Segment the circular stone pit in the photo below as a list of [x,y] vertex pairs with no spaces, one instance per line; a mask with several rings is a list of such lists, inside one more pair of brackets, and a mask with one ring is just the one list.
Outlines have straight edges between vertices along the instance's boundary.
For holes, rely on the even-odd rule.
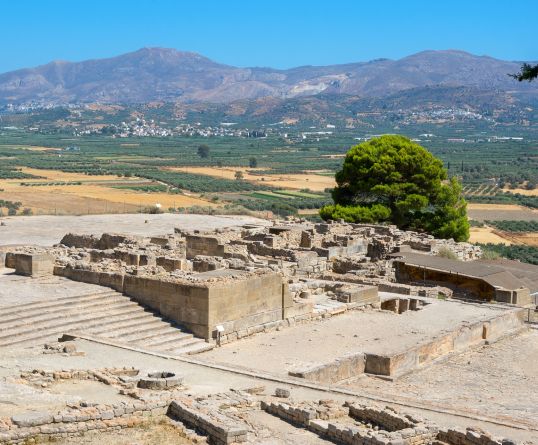
[[177,377],[175,373],[163,371],[157,372],[150,372],[139,378],[137,386],[143,389],[159,390],[181,386],[183,382],[183,377],[178,376]]

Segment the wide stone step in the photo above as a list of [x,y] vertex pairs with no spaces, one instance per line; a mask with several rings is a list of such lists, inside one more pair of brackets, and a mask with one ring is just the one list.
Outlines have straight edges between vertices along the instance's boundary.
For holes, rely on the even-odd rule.
[[156,324],[149,326],[145,326],[142,328],[125,332],[108,334],[106,338],[117,338],[123,341],[134,342],[139,341],[143,341],[147,339],[151,339],[158,338],[169,335],[173,335],[180,331],[170,326],[168,323],[161,321],[160,324]]
[[178,344],[189,341],[194,338],[192,334],[184,332],[179,329],[176,329],[176,332],[163,335],[157,335],[136,341],[132,343],[136,343],[140,346],[145,348],[156,349],[162,350],[162,348],[168,345],[172,346],[173,345]]
[[110,326],[117,323],[135,320],[144,325],[151,323],[155,320],[159,322],[159,318],[155,316],[150,312],[146,312],[144,308],[140,307],[133,307],[129,313],[111,314],[107,317],[102,317],[97,321],[94,319],[91,320],[91,325],[89,326],[82,325],[81,328],[88,332],[95,330],[102,330],[104,327],[108,330]]
[[214,348],[213,344],[205,342],[204,340],[198,339],[198,341],[187,346],[178,348],[172,351],[169,351],[168,354],[173,355],[191,355],[200,353],[208,351]]
[[92,328],[91,333],[94,335],[103,336],[112,335],[116,332],[120,332],[127,333],[132,332],[140,327],[142,327],[151,324],[158,326],[162,323],[162,319],[151,312],[147,312],[141,307],[140,313],[128,318],[124,318],[120,319],[115,317],[102,325]]
[[124,298],[113,299],[102,302],[90,301],[68,307],[59,307],[52,310],[42,310],[35,313],[29,314],[22,313],[15,317],[5,320],[0,321],[0,331],[13,328],[22,324],[34,323],[36,324],[45,321],[51,321],[86,312],[101,312],[106,309],[112,312],[121,308],[134,307],[140,306],[136,303]]
[[15,305],[6,306],[6,308],[17,310],[18,309],[23,309],[30,308],[36,306],[47,305],[51,303],[60,302],[67,302],[71,300],[75,300],[91,298],[97,298],[108,295],[123,295],[116,291],[111,289],[107,289],[107,290],[75,295],[66,296],[62,297],[57,297],[45,300],[40,300],[27,303],[23,303]]
[[19,328],[30,324],[33,326],[39,326],[68,318],[74,316],[78,316],[85,313],[94,314],[100,313],[106,310],[110,314],[129,308],[140,308],[137,304],[128,300],[119,300],[105,304],[101,303],[90,303],[68,308],[59,308],[51,312],[43,311],[38,315],[34,315],[26,316],[22,314],[15,319],[5,322],[0,322],[0,332]]
[[103,320],[107,320],[116,315],[126,315],[138,312],[141,309],[134,307],[112,315],[109,310],[105,309],[102,315],[88,314],[85,316],[76,317],[72,316],[63,318],[63,323],[59,323],[47,326],[43,326],[36,330],[34,325],[29,329],[9,331],[0,337],[0,346],[10,346],[18,344],[25,343],[32,341],[41,341],[45,342],[54,335],[69,330],[78,330],[91,328],[92,326],[103,322]]
[[150,349],[155,351],[162,352],[167,354],[176,355],[177,351],[180,350],[191,347],[192,345],[200,343],[200,342],[205,343],[205,341],[201,339],[192,337],[194,338],[189,338],[179,341],[173,342],[169,342],[159,345],[150,347]]
[[84,302],[95,301],[106,301],[113,297],[122,297],[122,294],[115,292],[107,292],[105,293],[93,294],[69,297],[32,303],[3,307],[1,309],[3,317],[2,319],[6,321],[6,317],[16,316],[20,314],[30,314],[45,310],[53,310],[57,308],[75,306]]

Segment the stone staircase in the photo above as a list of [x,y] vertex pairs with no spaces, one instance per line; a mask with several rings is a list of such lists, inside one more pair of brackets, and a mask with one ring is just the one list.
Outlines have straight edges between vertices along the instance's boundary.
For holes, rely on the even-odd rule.
[[195,336],[120,293],[112,290],[106,290],[90,294],[58,298],[17,305],[0,307],[0,348],[27,347],[57,340],[63,333],[74,331],[133,347],[173,355],[194,354],[211,349],[214,346]]

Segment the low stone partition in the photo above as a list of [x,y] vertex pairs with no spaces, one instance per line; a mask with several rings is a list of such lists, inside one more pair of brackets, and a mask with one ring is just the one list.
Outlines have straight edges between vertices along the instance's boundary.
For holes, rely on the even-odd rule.
[[351,417],[362,422],[370,423],[374,425],[382,426],[386,430],[392,432],[411,428],[415,428],[419,421],[411,416],[401,414],[397,411],[389,407],[385,407],[384,409],[361,404],[352,404],[348,403],[350,417]]
[[124,289],[124,274],[120,273],[97,271],[60,266],[54,266],[54,275],[61,276],[76,281],[108,287],[123,293]]
[[353,303],[372,304],[379,303],[378,286],[361,285],[363,286],[353,285],[344,285],[336,290],[336,299],[341,302],[349,303]]
[[[393,378],[397,378],[432,363],[436,360],[449,354],[462,351],[481,344],[494,342],[504,337],[526,329],[524,321],[528,311],[524,309],[515,308],[509,311],[504,311],[488,320],[466,325],[433,339],[401,352],[390,354],[380,354],[365,351],[339,357],[329,362],[301,369],[294,369],[287,372],[290,376],[321,383],[335,383],[358,377],[365,373]],[[399,305],[395,305],[397,311]]]
[[366,362],[366,357],[364,353],[346,355],[328,363],[304,369],[298,369],[288,372],[289,376],[301,378],[311,381],[325,383],[335,383],[357,377],[364,374]]
[[164,398],[159,400],[124,402],[111,405],[79,406],[71,405],[68,409],[52,412],[31,412],[15,415],[9,418],[0,418],[0,444],[39,443],[53,440],[57,438],[69,436],[77,436],[87,432],[96,430],[105,432],[144,424],[153,419],[162,418],[167,412],[170,401]]
[[0,418],[0,444],[39,443],[53,440],[60,437],[77,436],[89,431],[112,431],[123,428],[133,427],[164,418],[168,410],[169,404],[176,394],[170,389],[176,389],[177,385],[155,388],[151,389],[166,389],[165,391],[153,392],[147,398],[136,387],[137,382],[141,381],[148,375],[133,368],[105,368],[92,370],[80,369],[48,370],[35,370],[21,373],[20,378],[28,384],[42,389],[47,388],[55,382],[70,380],[92,380],[116,387],[119,393],[132,397],[132,401],[127,400],[114,404],[99,404],[84,402],[69,405],[63,410],[21,413],[5,418]]
[[452,445],[518,445],[518,442],[508,439],[497,438],[488,433],[476,428],[468,428],[464,430],[459,428],[451,428],[446,430],[440,431],[437,437],[442,443]]
[[384,408],[346,403],[342,405],[330,400],[324,400],[317,402],[304,402],[294,406],[288,403],[274,402],[262,402],[262,409],[289,422],[303,427],[334,443],[352,445],[389,445],[393,444],[410,445],[430,445],[435,439],[439,430],[435,424],[407,415],[403,415],[388,406]]
[[437,298],[441,295],[446,298],[452,298],[453,292],[451,289],[437,284],[425,285],[422,283],[404,284],[390,281],[386,278],[375,278],[367,277],[350,273],[337,274],[333,273],[326,273],[321,278],[325,280],[338,280],[344,282],[365,285],[377,286],[379,292],[390,292],[404,295]]
[[214,412],[206,412],[190,400],[173,400],[169,406],[168,413],[171,417],[176,419],[200,432],[209,436],[210,442],[216,445],[223,445],[246,442],[248,438],[248,429],[229,418]]
[[487,320],[464,326],[454,331],[400,353],[389,355],[380,355],[373,353],[365,353],[366,360],[365,371],[367,373],[392,377],[398,377],[431,363],[441,357],[454,352],[459,352],[477,345],[494,342],[507,335],[515,333],[526,328],[523,321],[526,314],[525,309],[515,309]]
[[133,240],[141,241],[142,237],[110,233],[103,233],[100,238],[93,235],[69,233],[64,236],[59,244],[69,247],[98,249],[102,250],[113,249],[128,241]]
[[15,269],[15,273],[21,275],[36,277],[51,275],[53,274],[55,258],[50,255],[37,253],[27,254],[23,253],[7,252],[5,256],[5,265],[6,267]]

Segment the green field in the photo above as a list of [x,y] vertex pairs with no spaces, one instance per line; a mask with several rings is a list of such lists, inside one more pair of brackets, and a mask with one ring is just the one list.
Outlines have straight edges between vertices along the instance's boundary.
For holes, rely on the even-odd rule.
[[[19,171],[21,167],[57,170],[95,175],[111,174],[120,176],[141,178],[142,184],[118,184],[117,188],[129,189],[140,192],[195,193],[208,196],[220,204],[240,205],[252,211],[275,210],[284,214],[294,214],[300,209],[314,209],[331,202],[330,193],[314,193],[307,190],[291,190],[270,186],[261,181],[234,180],[166,169],[172,167],[206,166],[225,167],[248,167],[254,157],[258,169],[250,172],[260,176],[318,171],[322,175],[333,175],[340,167],[347,149],[358,143],[357,139],[385,133],[400,133],[413,138],[442,159],[450,174],[462,179],[465,195],[470,202],[518,204],[538,209],[538,197],[505,193],[500,189],[504,186],[532,187],[538,180],[538,130],[532,126],[492,126],[480,121],[438,125],[430,124],[397,126],[386,120],[366,122],[368,127],[352,129],[340,126],[330,134],[319,137],[301,137],[302,132],[311,130],[306,124],[279,128],[266,126],[267,137],[255,138],[224,136],[203,137],[199,136],[139,137],[115,138],[108,134],[74,136],[69,129],[59,128],[55,123],[57,119],[65,119],[69,112],[57,108],[33,114],[3,116],[4,122],[20,128],[0,130],[0,179],[25,180],[32,176]],[[129,119],[129,108],[115,114],[103,115],[90,111],[84,111],[84,122],[103,118],[105,123],[114,124]],[[168,109],[162,109],[149,116],[172,127],[177,124],[167,115]],[[201,144],[209,146],[210,156],[202,159],[197,152]],[[205,125],[216,125],[218,121],[210,121],[212,116],[206,116]],[[31,125],[39,126],[40,131],[28,131]],[[501,139],[496,136],[519,137],[524,139]],[[466,142],[453,142],[454,137]]]

